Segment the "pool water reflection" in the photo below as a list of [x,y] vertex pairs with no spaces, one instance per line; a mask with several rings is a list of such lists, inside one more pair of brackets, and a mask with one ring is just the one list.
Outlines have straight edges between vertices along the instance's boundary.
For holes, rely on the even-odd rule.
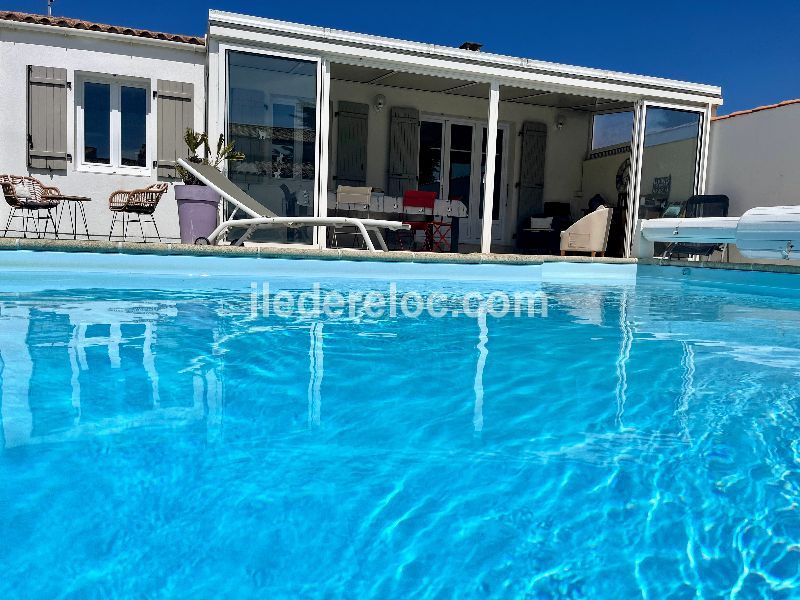
[[[739,293],[726,287],[642,278],[635,284],[535,285],[548,296],[548,317],[371,318],[365,315],[311,319],[250,315],[250,282],[236,280],[197,288],[179,281],[119,291],[85,281],[77,289],[0,290],[0,532],[0,593],[3,597],[233,595],[371,597],[616,597],[751,596],[792,597],[800,566],[798,375],[800,371],[800,300],[789,293]],[[427,294],[442,290],[457,302],[464,284],[404,283]],[[384,289],[384,283],[343,279],[326,284],[340,290]],[[286,278],[280,285],[299,294],[313,283]],[[478,283],[468,289],[497,290]]]

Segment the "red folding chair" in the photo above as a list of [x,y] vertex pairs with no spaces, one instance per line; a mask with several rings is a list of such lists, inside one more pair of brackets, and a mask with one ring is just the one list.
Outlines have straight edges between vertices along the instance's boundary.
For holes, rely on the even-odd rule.
[[[429,231],[430,242],[429,249],[435,252],[451,252],[452,226],[452,220],[443,220],[444,215],[438,215],[434,214],[433,220],[430,224]],[[462,200],[462,196],[450,196],[449,200]]]

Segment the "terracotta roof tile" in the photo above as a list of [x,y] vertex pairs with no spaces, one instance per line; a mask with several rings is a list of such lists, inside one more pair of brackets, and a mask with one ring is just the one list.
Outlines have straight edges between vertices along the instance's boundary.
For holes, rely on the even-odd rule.
[[763,111],[795,104],[800,104],[800,99],[791,99],[793,100],[788,100],[775,104],[756,107],[751,109],[734,112],[727,115],[716,116],[713,120],[715,121],[728,119],[734,117],[750,114]]
[[205,42],[203,37],[191,36],[158,32],[146,30],[96,23],[76,19],[10,11],[0,11],[0,21],[8,21],[68,28],[73,29],[93,31],[152,39],[202,46]]

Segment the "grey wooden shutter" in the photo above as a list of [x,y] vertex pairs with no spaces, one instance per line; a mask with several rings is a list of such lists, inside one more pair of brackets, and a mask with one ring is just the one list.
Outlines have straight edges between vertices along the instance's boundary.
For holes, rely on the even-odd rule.
[[68,158],[67,149],[67,71],[63,68],[28,66],[27,163],[30,168],[37,169],[66,170]]
[[336,180],[338,185],[357,186],[366,186],[366,173],[369,105],[343,101],[339,101],[338,106],[338,123],[336,165]]
[[418,110],[413,108],[392,108],[391,113],[390,133],[389,166],[387,194],[391,196],[402,196],[405,191],[417,189],[418,181],[418,165],[420,125]]
[[543,193],[547,132],[547,127],[544,123],[532,122],[524,122],[522,130],[522,146],[521,153],[519,195],[518,216],[520,220],[527,219],[531,216],[542,213],[543,209]]
[[162,178],[177,178],[176,164],[177,158],[184,158],[188,156],[188,149],[184,141],[184,136],[186,129],[193,128],[194,123],[193,102],[193,84],[187,83],[158,80],[157,85],[157,175]]

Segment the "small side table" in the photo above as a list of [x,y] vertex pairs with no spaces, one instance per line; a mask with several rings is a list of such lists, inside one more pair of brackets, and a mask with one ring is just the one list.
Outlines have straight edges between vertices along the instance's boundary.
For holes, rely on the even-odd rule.
[[59,237],[61,219],[66,211],[70,212],[68,218],[72,225],[72,235],[73,239],[77,240],[78,235],[78,212],[80,214],[86,239],[90,240],[84,206],[84,202],[90,202],[91,198],[82,196],[64,195],[47,196],[53,199],[58,200],[59,204],[56,228],[56,237]]

